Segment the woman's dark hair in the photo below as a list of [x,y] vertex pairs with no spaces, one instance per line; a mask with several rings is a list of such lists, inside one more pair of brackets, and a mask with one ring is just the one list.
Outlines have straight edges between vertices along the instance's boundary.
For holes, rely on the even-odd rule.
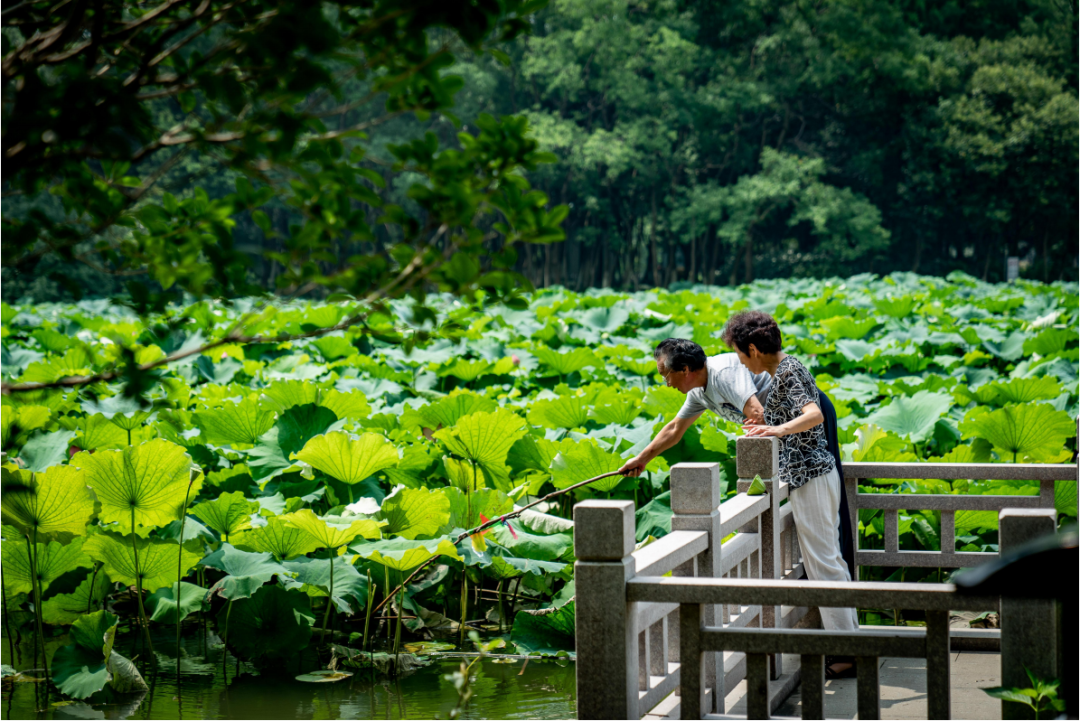
[[706,363],[706,355],[701,346],[690,340],[674,338],[667,338],[659,343],[654,350],[654,359],[658,360],[663,359],[665,365],[669,370],[680,371],[686,368],[692,371],[700,370]]
[[749,348],[752,343],[760,353],[769,355],[777,353],[781,350],[781,332],[776,322],[772,316],[761,311],[750,310],[738,313],[731,317],[726,324],[722,333],[722,339],[730,348],[736,348],[744,354],[749,354]]

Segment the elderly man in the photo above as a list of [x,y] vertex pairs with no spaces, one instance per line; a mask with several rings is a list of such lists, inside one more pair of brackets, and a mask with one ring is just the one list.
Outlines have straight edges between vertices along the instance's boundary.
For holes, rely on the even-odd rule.
[[680,441],[687,430],[705,410],[711,410],[728,420],[741,423],[747,418],[763,423],[763,409],[772,380],[768,373],[753,374],[740,362],[736,353],[728,353],[707,357],[700,345],[689,340],[669,338],[662,341],[654,350],[658,373],[665,379],[667,386],[675,388],[687,395],[687,399],[675,418],[663,428],[646,448],[620,468],[620,473],[634,477],[639,476],[645,466],[657,456]]

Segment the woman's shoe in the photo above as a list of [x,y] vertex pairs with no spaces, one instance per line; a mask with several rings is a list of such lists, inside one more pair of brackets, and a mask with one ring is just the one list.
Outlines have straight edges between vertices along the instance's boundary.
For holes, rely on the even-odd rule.
[[[856,678],[856,669],[854,657],[849,656],[827,656],[825,663],[825,679],[830,680],[852,678]],[[843,670],[834,670],[833,666],[840,664],[851,664]]]

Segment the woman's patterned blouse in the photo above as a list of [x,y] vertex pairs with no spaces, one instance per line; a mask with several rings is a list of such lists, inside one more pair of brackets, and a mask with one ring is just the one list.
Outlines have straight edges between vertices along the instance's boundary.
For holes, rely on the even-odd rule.
[[[790,483],[789,488],[794,489],[802,486],[812,478],[826,474],[835,469],[835,462],[828,448],[823,422],[806,431],[785,436],[779,439],[779,481]],[[789,354],[777,366],[771,390],[764,409],[764,420],[767,425],[776,426],[786,423],[802,415],[802,408],[809,403],[819,404],[818,390],[814,379],[806,368],[797,360]]]

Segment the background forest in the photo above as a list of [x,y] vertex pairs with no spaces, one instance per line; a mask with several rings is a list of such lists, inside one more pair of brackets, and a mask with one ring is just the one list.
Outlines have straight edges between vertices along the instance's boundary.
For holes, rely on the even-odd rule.
[[[387,113],[369,79],[346,82],[342,98],[311,96],[311,104],[336,113],[323,119],[329,128],[364,128],[366,153],[357,163],[389,181],[369,184],[381,202],[416,206],[408,191],[416,176],[392,172],[391,146],[433,131],[443,147],[457,145],[457,133],[475,131],[479,115],[524,114],[540,147],[556,159],[527,173],[531,185],[566,207],[565,242],[523,248],[514,265],[537,286],[640,288],[686,281],[736,285],[763,277],[834,276],[901,270],[943,275],[957,269],[990,281],[1004,279],[1006,256],[1020,256],[1022,276],[1047,281],[1077,277],[1077,3],[1063,0],[948,2],[864,0],[757,0],[735,3],[713,0],[556,0],[532,15],[532,29],[490,53],[476,53],[449,30],[428,29],[430,46],[449,48],[455,61],[442,72],[459,75],[462,84],[448,113]],[[40,301],[119,292],[127,278],[100,272],[107,262],[70,263],[50,255],[4,259],[4,295]],[[166,192],[186,199],[204,190],[211,201],[233,192],[239,172],[201,146],[178,153],[158,152],[135,163],[133,174],[156,177],[144,200],[159,203]],[[288,239],[303,222],[301,211],[275,196],[259,218],[243,208],[235,215],[234,246],[251,252],[250,281],[268,289],[279,286]],[[394,242],[397,228],[378,224],[375,207],[364,209],[371,235],[343,233],[323,271]],[[30,206],[57,217],[64,214],[59,198],[4,195],[5,216],[24,214]],[[153,105],[161,127],[191,111],[176,94]]]

